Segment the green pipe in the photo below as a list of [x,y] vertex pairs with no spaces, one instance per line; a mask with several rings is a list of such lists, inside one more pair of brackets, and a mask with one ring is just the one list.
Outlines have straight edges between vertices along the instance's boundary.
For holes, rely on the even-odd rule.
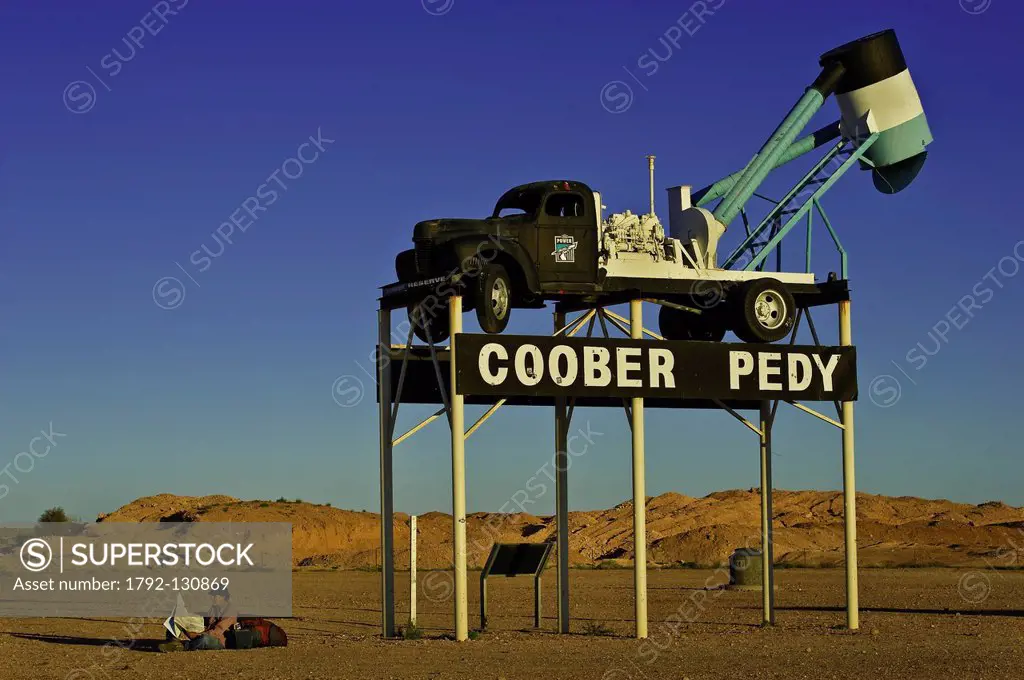
[[[822,146],[840,135],[839,122],[838,120],[794,142],[783,154],[773,169],[777,168]],[[702,206],[726,194],[742,176],[749,164],[743,170],[738,171],[696,192],[693,196],[693,205]]]
[[727,226],[736,216],[792,143],[803,128],[824,103],[824,95],[813,87],[807,89],[792,109],[772,134],[753,160],[743,172],[740,178],[730,189],[714,212],[715,218],[722,224]]

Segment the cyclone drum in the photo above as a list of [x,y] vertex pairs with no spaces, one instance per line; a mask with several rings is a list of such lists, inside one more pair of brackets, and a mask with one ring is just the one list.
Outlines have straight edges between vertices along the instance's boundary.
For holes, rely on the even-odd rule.
[[883,193],[894,193],[908,186],[918,174],[927,156],[926,148],[933,140],[920,99],[894,31],[890,29],[845,44],[822,55],[819,62],[823,67],[840,62],[845,69],[835,89],[835,97],[841,112],[841,127],[843,136],[850,139],[864,139],[875,131],[880,135],[863,156],[872,166],[874,186]]

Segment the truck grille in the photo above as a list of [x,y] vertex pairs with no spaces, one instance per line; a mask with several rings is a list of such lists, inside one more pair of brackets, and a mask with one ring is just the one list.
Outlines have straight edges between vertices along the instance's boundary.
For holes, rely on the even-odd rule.
[[421,275],[429,275],[431,272],[431,261],[432,249],[430,240],[423,240],[415,242],[415,260],[417,272]]

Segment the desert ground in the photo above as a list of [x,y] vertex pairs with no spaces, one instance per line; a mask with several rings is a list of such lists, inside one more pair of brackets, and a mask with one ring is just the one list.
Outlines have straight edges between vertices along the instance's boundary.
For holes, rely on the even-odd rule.
[[[422,640],[380,638],[379,572],[299,569],[294,574],[294,618],[278,620],[291,636],[287,648],[162,654],[150,650],[163,631],[158,621],[149,622],[136,632],[130,622],[112,619],[0,619],[0,678],[99,680],[103,678],[244,678],[304,680],[326,678],[474,678],[562,678],[604,680],[656,678],[991,678],[1024,677],[1024,572],[1014,570],[947,568],[866,569],[861,572],[861,631],[845,631],[843,570],[793,568],[777,570],[776,626],[761,627],[760,592],[714,589],[728,578],[722,570],[660,569],[649,573],[649,640],[632,640],[632,571],[627,569],[574,569],[571,573],[572,634],[556,636],[554,571],[545,574],[542,630],[533,630],[532,578],[490,580],[488,631],[460,644],[449,638],[452,622],[449,572],[420,572],[418,606]],[[399,620],[404,624],[408,610],[408,574],[397,574]],[[470,572],[471,628],[479,627],[478,572]]]

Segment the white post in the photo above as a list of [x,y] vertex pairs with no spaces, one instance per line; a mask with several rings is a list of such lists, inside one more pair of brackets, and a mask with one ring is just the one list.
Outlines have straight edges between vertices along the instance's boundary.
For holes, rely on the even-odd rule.
[[[851,630],[857,630],[859,626],[856,515],[856,495],[854,453],[854,405],[852,401],[844,401],[841,406],[843,470],[846,584],[847,592],[847,627]],[[840,346],[848,346],[852,344],[852,336],[850,300],[839,301]]]
[[[631,408],[632,442],[633,511],[634,539],[635,635],[637,639],[647,638],[646,520],[645,466],[644,441],[644,398],[633,398]],[[642,309],[642,301],[638,299],[630,300],[630,334],[632,339],[643,339]]]
[[452,459],[453,505],[454,612],[456,641],[468,640],[467,558],[465,455],[464,397],[456,393],[456,335],[462,332],[462,296],[452,296],[449,301],[450,347],[450,388]]
[[409,623],[410,627],[416,626],[417,610],[417,517],[414,515],[410,517],[410,606]]

